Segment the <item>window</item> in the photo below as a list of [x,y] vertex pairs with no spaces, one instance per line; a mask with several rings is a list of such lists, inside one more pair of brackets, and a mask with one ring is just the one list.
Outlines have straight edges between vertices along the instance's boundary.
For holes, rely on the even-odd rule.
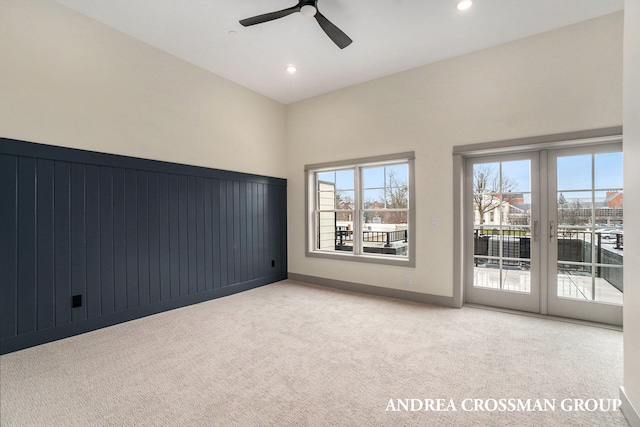
[[306,166],[307,186],[307,255],[321,257],[409,266],[414,266],[414,233],[412,205],[413,195],[413,153],[402,154]]

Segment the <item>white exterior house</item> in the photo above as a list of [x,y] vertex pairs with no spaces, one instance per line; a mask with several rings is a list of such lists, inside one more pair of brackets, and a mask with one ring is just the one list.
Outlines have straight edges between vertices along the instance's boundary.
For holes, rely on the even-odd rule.
[[474,223],[486,226],[511,225],[529,225],[530,205],[522,203],[511,203],[505,200],[500,200],[499,196],[486,194],[481,196],[483,198],[482,202],[483,212],[476,206],[474,208]]

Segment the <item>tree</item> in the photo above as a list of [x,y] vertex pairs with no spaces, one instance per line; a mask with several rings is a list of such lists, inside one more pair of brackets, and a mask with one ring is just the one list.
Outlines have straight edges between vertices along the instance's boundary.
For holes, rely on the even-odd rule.
[[[387,188],[383,195],[383,199],[385,204],[384,208],[391,209],[407,209],[408,207],[409,190],[407,182],[398,178],[397,174],[392,170],[390,170],[387,177]],[[389,212],[385,214],[384,223],[400,224],[407,223],[407,212]]]
[[375,218],[379,218],[379,222],[390,224],[406,224],[408,220],[407,213],[403,211],[389,212],[385,210],[392,209],[407,209],[409,201],[409,190],[408,183],[397,175],[395,171],[386,169],[385,187],[380,190],[377,197],[367,197],[364,201],[363,205],[365,209],[374,210],[363,213],[363,218],[364,222],[375,222]]
[[565,222],[565,209],[567,202],[565,197],[563,193],[560,193],[559,197],[558,198],[559,218],[560,224],[564,224]]
[[500,177],[499,171],[491,164],[474,165],[473,178],[473,197],[474,211],[478,213],[480,228],[482,229],[485,214],[492,211],[501,206],[501,193],[509,192],[516,188],[518,182],[512,178]]
[[576,199],[570,204],[570,208],[566,220],[565,224],[572,225],[580,225],[584,223],[584,219],[582,213],[583,208],[583,204],[580,199]]

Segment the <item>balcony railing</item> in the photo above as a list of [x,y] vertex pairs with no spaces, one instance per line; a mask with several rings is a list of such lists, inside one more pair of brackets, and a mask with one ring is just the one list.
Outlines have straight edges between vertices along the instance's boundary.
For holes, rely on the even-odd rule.
[[[385,247],[391,247],[393,242],[401,242],[408,243],[408,230],[384,231],[371,231],[367,230],[363,232],[363,242],[368,243],[383,243]],[[342,246],[348,243],[353,243],[353,230],[348,230],[346,226],[336,226],[336,246]]]
[[[593,268],[596,277],[604,279],[619,290],[623,291],[622,269],[616,266],[623,266],[623,234],[561,228],[557,234],[557,252],[558,268],[564,272],[570,272],[574,274],[590,274]],[[530,249],[531,241],[528,231],[513,229],[496,230],[474,229],[474,266],[496,264],[498,257],[503,257],[502,266],[530,266]]]

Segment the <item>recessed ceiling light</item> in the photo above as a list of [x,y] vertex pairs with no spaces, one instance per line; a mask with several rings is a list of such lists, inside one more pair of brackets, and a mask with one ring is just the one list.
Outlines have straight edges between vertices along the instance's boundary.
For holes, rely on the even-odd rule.
[[469,9],[473,4],[473,0],[457,0],[456,3],[456,8],[461,11]]
[[293,64],[292,66],[291,64],[286,66],[286,71],[291,74],[295,73],[297,70],[297,69]]

